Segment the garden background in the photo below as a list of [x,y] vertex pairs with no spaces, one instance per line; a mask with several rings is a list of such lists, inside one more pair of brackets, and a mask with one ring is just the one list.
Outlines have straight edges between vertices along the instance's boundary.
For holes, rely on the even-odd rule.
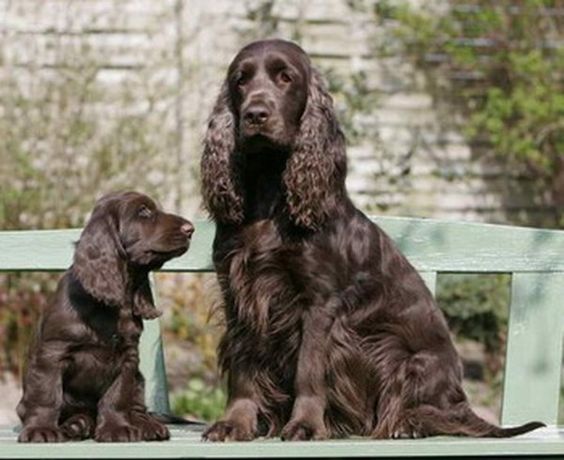
[[[564,226],[564,0],[395,0],[215,0],[0,0],[0,230],[82,227],[96,198],[111,190],[136,189],[155,197],[167,208],[192,219],[204,218],[199,193],[198,165],[205,122],[229,61],[243,44],[257,38],[280,37],[299,42],[326,76],[348,139],[349,168],[348,187],[354,202],[367,213],[430,217],[560,228]],[[224,401],[223,385],[215,367],[215,348],[221,329],[221,318],[209,315],[214,291],[213,275],[158,275],[164,319],[165,349],[175,411],[210,420],[219,415]],[[465,387],[482,415],[494,421],[498,418],[510,282],[509,276],[438,276],[438,301],[456,335],[465,366]],[[17,421],[13,409],[19,397],[19,380],[32,327],[55,286],[58,274],[0,274],[0,424]]]

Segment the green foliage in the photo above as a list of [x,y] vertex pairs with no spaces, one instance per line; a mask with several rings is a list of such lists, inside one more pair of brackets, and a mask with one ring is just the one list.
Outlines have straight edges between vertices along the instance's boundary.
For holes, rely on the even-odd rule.
[[511,276],[505,274],[491,275],[453,275],[445,274],[439,276],[437,282],[437,302],[447,318],[450,329],[455,336],[458,344],[467,347],[473,345],[464,343],[468,341],[475,342],[474,348],[483,346],[484,360],[481,364],[481,376],[487,383],[487,389],[477,382],[473,383],[479,388],[468,387],[473,403],[491,406],[500,396],[503,374],[503,359],[507,334]]
[[97,82],[98,65],[93,57],[89,68],[79,67],[62,71],[47,81],[44,75],[30,75],[20,80],[16,76],[3,78],[0,103],[5,111],[0,120],[0,206],[1,228],[42,228],[83,225],[82,219],[101,193],[117,189],[142,187],[145,192],[158,196],[157,185],[146,179],[150,172],[159,169],[157,154],[161,147],[160,140],[152,134],[156,131],[154,116],[146,112],[135,112],[127,107],[129,88],[125,86],[118,90],[118,97],[113,101],[117,106],[117,114],[102,116],[92,109],[103,100],[103,85]]
[[34,276],[25,273],[19,274],[3,275],[0,279],[0,377],[3,371],[9,371],[17,375],[21,374],[28,346],[41,309],[45,306],[55,288],[58,276],[50,274],[38,274]]
[[159,286],[159,301],[167,313],[163,319],[166,335],[172,339],[182,341],[196,351],[199,356],[200,367],[191,369],[191,375],[204,375],[208,382],[216,383],[216,351],[221,330],[219,314],[214,315],[215,311],[212,303],[215,274],[190,274],[176,275],[160,273],[156,275],[157,282]]
[[224,391],[219,387],[208,387],[202,379],[194,378],[189,381],[186,389],[180,394],[175,396],[172,404],[174,413],[183,415],[187,415],[207,421],[214,421],[220,418],[223,412],[226,402],[226,397]]
[[[369,137],[375,137],[377,134],[372,126],[358,122],[359,115],[370,113],[377,104],[378,100],[378,94],[369,85],[369,75],[364,71],[354,72],[347,76],[338,73],[332,68],[321,69],[323,76],[327,79],[329,92],[333,95],[338,116],[341,123],[346,134],[347,142],[353,144]],[[374,142],[379,144],[379,138],[375,138]]]
[[439,101],[448,103],[451,112],[454,104],[465,116],[466,124],[465,131],[471,141],[489,144],[499,159],[506,162],[509,167],[520,167],[547,185],[557,206],[564,207],[563,158],[564,142],[564,49],[561,44],[564,37],[564,18],[551,12],[558,2],[547,0],[538,0],[519,2],[497,2],[492,0],[460,2],[452,0],[442,4],[448,8],[438,9],[436,2],[429,2],[418,8],[402,3],[387,2],[378,9],[396,24],[394,45],[382,48],[385,53],[400,53],[411,58],[417,67],[426,73],[428,86]]
[[[169,98],[170,86],[157,85],[161,78],[153,75],[154,69],[148,65],[145,71],[109,85],[100,77],[106,57],[88,46],[88,37],[77,36],[73,41],[61,40],[54,43],[56,60],[50,69],[43,68],[44,56],[32,46],[26,54],[31,63],[29,69],[10,62],[22,46],[20,34],[4,34],[0,40],[0,230],[81,227],[96,199],[104,193],[121,189],[138,189],[162,201],[176,191],[173,186],[162,187],[163,178],[176,173],[169,159],[174,133],[166,123],[167,109],[158,108],[156,103]],[[0,276],[0,370],[7,369],[17,372],[21,367],[33,325],[40,310],[54,290],[57,275],[34,274],[12,274]]]
[[474,340],[484,345],[487,352],[494,353],[500,351],[505,341],[507,326],[510,277],[506,275],[442,275],[438,277],[437,290],[437,300],[446,316],[452,331],[456,333],[460,338]]

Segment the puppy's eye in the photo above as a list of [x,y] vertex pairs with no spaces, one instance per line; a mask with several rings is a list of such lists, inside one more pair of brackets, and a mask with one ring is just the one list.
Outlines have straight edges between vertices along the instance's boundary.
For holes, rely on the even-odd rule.
[[240,75],[236,80],[236,84],[238,87],[242,87],[243,86],[247,83],[248,79],[248,77],[244,75]]
[[285,83],[289,83],[293,81],[292,76],[286,71],[281,71],[279,75],[280,80]]
[[138,212],[138,216],[142,218],[151,218],[153,213],[152,212],[147,206],[143,205],[139,208]]

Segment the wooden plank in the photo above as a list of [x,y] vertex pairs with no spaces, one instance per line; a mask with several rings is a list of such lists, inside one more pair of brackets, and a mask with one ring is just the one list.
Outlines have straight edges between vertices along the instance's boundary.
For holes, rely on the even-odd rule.
[[431,271],[469,273],[520,272],[543,271],[550,272],[564,270],[564,232],[519,227],[426,219],[379,217],[374,220],[393,238],[404,253],[420,271]]
[[[445,195],[452,192],[458,199],[466,200],[468,196],[479,194],[491,195],[487,200],[481,199],[479,203],[490,202],[495,203],[495,197],[499,197],[503,187],[507,183],[502,177],[484,178],[458,178],[438,177],[432,174],[423,174],[412,177],[413,191],[406,192],[401,184],[389,184],[386,179],[374,181],[374,176],[383,171],[384,165],[374,165],[359,163],[353,170],[358,169],[358,173],[355,178],[347,183],[349,192],[353,192],[358,190],[378,196],[389,194],[397,197],[400,201],[410,194],[422,193],[429,195]],[[533,208],[530,198],[535,189],[532,183],[525,181],[520,181],[521,190],[516,193],[516,199],[512,199],[511,205],[523,208]],[[548,205],[537,205],[545,209],[549,209]],[[529,201],[524,200],[529,195]],[[457,207],[453,202],[453,207]]]
[[420,272],[420,274],[428,288],[431,292],[435,296],[437,277],[437,273],[435,272]]
[[71,229],[69,230],[23,231],[6,231],[0,232],[0,270],[33,270],[38,271],[65,270],[71,265],[74,248],[74,244],[79,238],[81,229]]
[[[374,177],[360,171],[354,180],[349,181],[348,188],[351,194],[366,193],[374,203],[391,205],[404,203],[412,206],[416,205],[419,212],[442,210],[453,211],[467,209],[477,212],[490,210],[495,211],[507,212],[519,210],[524,211],[538,211],[543,210],[546,214],[555,208],[549,204],[541,205],[532,204],[528,198],[533,194],[529,188],[528,196],[525,188],[519,193],[515,193],[510,202],[503,207],[503,197],[495,192],[463,191],[454,190],[450,194],[448,186],[453,184],[446,179],[439,179],[421,180],[427,184],[420,190],[415,188],[411,191],[402,190],[400,186],[396,187],[392,186],[387,187],[387,181],[375,182]],[[481,194],[480,198],[476,198],[476,194]],[[483,190],[488,187],[484,183]]]
[[172,14],[174,0],[162,0],[158,2],[147,0],[129,0],[79,1],[57,0],[20,0],[16,2],[10,2],[4,10],[0,20],[9,32],[18,31],[39,32],[79,32],[92,29],[110,29],[117,28],[135,31],[144,30],[148,31],[158,26],[159,17],[165,14]]
[[[150,411],[162,414],[166,414],[170,413],[169,395],[164,354],[160,323],[159,319],[144,321],[144,330],[141,337],[139,346],[140,362],[140,370],[145,380],[145,403]],[[151,287],[155,304],[158,307],[160,303],[159,299],[158,290],[153,276],[151,276]]]
[[[81,229],[71,229],[69,230],[18,231],[6,231],[0,232],[0,271],[60,271],[65,270],[71,265],[75,242],[79,239]],[[169,262],[164,270],[170,271],[211,271],[211,245],[214,233],[214,225],[207,221],[200,221],[195,223],[196,229],[192,242],[190,250],[182,257]]]
[[140,370],[145,380],[145,403],[150,411],[162,414],[166,414],[170,413],[169,395],[165,369],[165,364],[162,339],[161,334],[160,321],[157,319],[144,322],[144,330],[140,340],[139,348],[140,358]]
[[564,273],[522,273],[513,275],[511,307],[510,312],[502,410],[502,424],[518,424],[533,420],[538,420],[550,424],[557,424],[562,358],[562,342],[564,327]]
[[353,439],[299,442],[282,442],[278,440],[258,440],[251,443],[241,442],[209,443],[200,441],[201,430],[172,426],[172,439],[167,442],[133,443],[95,443],[91,441],[61,444],[16,444],[15,435],[11,430],[6,430],[4,436],[0,430],[0,459],[53,458],[127,458],[131,459],[150,458],[296,458],[317,457],[336,458],[385,457],[389,458],[412,457],[492,457],[497,458],[511,456],[531,459],[549,455],[564,455],[564,429],[544,429],[520,437],[507,439],[475,439],[459,437],[455,438],[441,437],[411,440],[389,440],[375,441],[367,439]]
[[[390,235],[418,270],[425,272],[493,273],[498,272],[564,272],[564,232],[560,231],[498,225],[397,217],[374,217],[375,221]],[[19,270],[52,271],[67,269],[72,259],[72,242],[77,240],[81,230],[64,230],[0,232],[0,271]],[[187,254],[166,264],[163,271],[212,271],[211,246],[214,234],[214,224],[207,221],[196,221],[196,230],[191,247]]]
[[159,62],[159,68],[163,66],[167,53],[171,54],[174,44],[171,37],[147,33],[143,34],[116,33],[84,34],[78,33],[74,35],[20,34],[9,42],[5,43],[4,47],[13,57],[10,63],[10,67],[53,67],[61,69],[68,68],[75,68],[81,65],[100,68],[109,67],[144,67]]

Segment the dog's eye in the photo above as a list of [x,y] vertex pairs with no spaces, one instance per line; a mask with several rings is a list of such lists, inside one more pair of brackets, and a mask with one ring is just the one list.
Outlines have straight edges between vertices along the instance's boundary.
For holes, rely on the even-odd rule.
[[236,85],[239,87],[243,86],[247,83],[248,79],[249,78],[245,75],[240,75],[236,80]]
[[147,206],[143,205],[139,208],[138,212],[138,216],[142,218],[151,218],[153,213],[152,212]]
[[292,76],[286,71],[281,71],[279,75],[280,80],[285,83],[289,83],[292,82]]

